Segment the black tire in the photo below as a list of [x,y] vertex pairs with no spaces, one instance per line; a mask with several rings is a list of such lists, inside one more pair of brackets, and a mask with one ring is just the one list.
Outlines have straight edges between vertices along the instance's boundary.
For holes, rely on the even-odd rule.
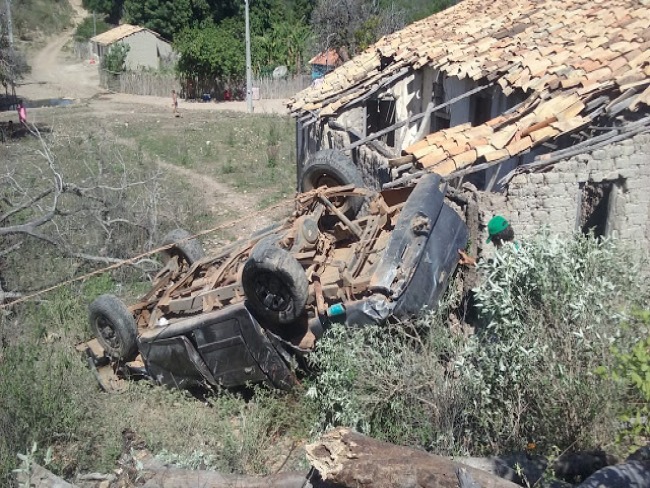
[[[329,187],[342,186],[352,184],[358,187],[365,187],[361,173],[352,160],[341,151],[330,149],[315,152],[304,165],[299,191],[304,192],[323,186]],[[341,201],[332,201],[349,218],[355,218],[364,203],[364,197],[351,197]]]
[[137,351],[137,327],[133,316],[124,303],[113,295],[101,295],[92,302],[89,307],[89,320],[91,330],[108,355],[119,360],[126,361],[132,359]]
[[300,263],[287,251],[276,246],[277,237],[269,236],[258,243],[253,250],[243,269],[242,276],[242,283],[247,300],[252,310],[262,322],[267,321],[272,325],[290,324],[300,317],[304,311],[308,296],[308,282],[307,277]]
[[191,234],[187,231],[183,229],[176,229],[169,232],[164,238],[161,244],[163,246],[169,245],[185,239],[183,242],[179,242],[176,246],[160,252],[164,263],[167,263],[172,256],[179,256],[189,264],[190,266],[205,256],[205,254],[201,244],[197,239],[187,239]]

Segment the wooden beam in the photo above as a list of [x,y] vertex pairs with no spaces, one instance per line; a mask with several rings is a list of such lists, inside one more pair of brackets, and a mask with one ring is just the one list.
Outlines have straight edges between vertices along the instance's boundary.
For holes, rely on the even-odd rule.
[[480,92],[492,86],[491,84],[489,85],[480,86],[439,105],[432,107],[430,111],[428,107],[424,112],[415,115],[372,134],[343,148],[345,151],[354,149],[359,146],[383,136],[403,126],[421,119],[426,116],[427,112],[431,113],[456,103],[470,96]]

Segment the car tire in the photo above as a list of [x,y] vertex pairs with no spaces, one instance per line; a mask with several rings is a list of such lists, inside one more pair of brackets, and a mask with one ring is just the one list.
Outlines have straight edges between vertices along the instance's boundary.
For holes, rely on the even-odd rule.
[[100,344],[111,357],[124,361],[132,359],[135,355],[137,350],[137,328],[133,315],[122,301],[115,296],[106,294],[99,296],[89,305],[89,316],[90,328]]
[[258,243],[254,248],[242,271],[242,284],[249,306],[262,322],[268,322],[272,325],[282,325],[292,323],[303,314],[308,296],[308,280],[301,264],[287,251],[276,246],[277,236],[269,236]]
[[196,238],[188,239],[191,235],[189,232],[183,229],[176,229],[169,232],[164,238],[161,245],[165,246],[179,242],[173,247],[160,252],[164,263],[167,263],[171,257],[175,255],[179,256],[191,266],[197,261],[203,258],[205,254],[201,244]]
[[[353,184],[357,187],[365,187],[361,173],[352,160],[341,151],[330,149],[315,152],[305,164],[300,182],[299,192],[305,192],[322,186],[331,187]],[[332,202],[349,218],[355,218],[363,205],[364,197],[350,197],[341,202]]]

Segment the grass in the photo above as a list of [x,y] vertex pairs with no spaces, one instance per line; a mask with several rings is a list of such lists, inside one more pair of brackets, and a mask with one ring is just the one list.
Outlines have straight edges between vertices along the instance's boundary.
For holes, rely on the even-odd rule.
[[28,40],[39,34],[50,35],[61,31],[65,28],[71,25],[71,19],[73,11],[68,1],[64,0],[14,0],[12,3],[13,20],[14,28],[21,39]]
[[267,115],[248,115],[225,111],[218,114],[186,113],[181,125],[176,119],[160,120],[154,124],[146,123],[117,128],[117,135],[138,145],[146,155],[197,171],[223,182],[240,190],[248,190],[266,194],[272,193],[281,194],[293,189],[295,185],[295,128],[291,118]]
[[[86,324],[86,304],[96,296],[108,292],[130,297],[136,290],[104,275],[80,285],[64,288],[52,293],[41,305],[26,305],[13,319],[3,316],[0,320],[0,332],[4,336],[6,327],[13,327],[15,318],[20,318],[22,334],[1,350],[0,373],[3,380],[0,384],[0,486],[9,485],[10,471],[16,467],[16,453],[25,453],[36,443],[36,461],[41,462],[49,449],[54,454],[49,469],[66,476],[79,471],[111,472],[119,455],[125,452],[123,433],[130,432],[157,456],[188,466],[202,459],[203,466],[229,473],[266,474],[276,469],[294,444],[307,437],[313,418],[300,402],[301,391],[288,394],[272,392],[259,387],[247,392],[215,391],[199,398],[183,391],[165,389],[145,383],[131,383],[127,391],[120,395],[108,395],[100,392],[80,353],[73,348],[75,344],[90,337]],[[297,468],[301,457],[298,450],[283,469]],[[287,449],[278,449],[278,443]]]
[[[236,392],[215,391],[200,398],[184,393],[135,382],[123,395],[112,396],[101,393],[81,354],[73,346],[89,338],[86,305],[101,293],[114,293],[130,303],[148,288],[147,274],[126,268],[43,295],[42,300],[17,307],[10,314],[0,313],[0,476],[0,486],[10,485],[10,470],[16,467],[16,453],[27,453],[36,444],[35,460],[41,463],[50,449],[54,456],[48,468],[65,476],[88,471],[111,472],[124,449],[123,432],[131,432],[156,455],[186,466],[209,466],[225,472],[265,474],[278,469],[293,446],[300,446],[309,435],[314,416],[301,400],[302,391],[284,395],[260,388]],[[229,201],[214,211],[205,207],[192,182],[171,172],[159,172],[159,159],[247,193],[262,209],[293,193],[294,182],[293,125],[289,119],[264,115],[192,113],[180,120],[160,114],[160,109],[148,107],[98,117],[91,107],[79,105],[62,109],[45,109],[32,113],[32,120],[38,121],[50,147],[55,157],[55,165],[66,180],[89,186],[100,180],[115,186],[121,182],[148,182],[129,189],[110,201],[110,216],[126,216],[140,226],[117,226],[108,241],[87,215],[88,208],[70,196],[65,208],[74,209],[57,224],[77,250],[121,256],[131,255],[153,243],[173,227],[201,230],[243,216],[243,210]],[[64,257],[42,242],[24,239],[19,253],[7,258],[3,276],[15,290],[39,289],[97,268],[93,265]],[[51,183],[51,177],[39,153],[39,141],[30,137],[3,146],[2,170],[12,172],[25,186],[35,190]],[[304,460],[298,448],[282,469],[297,468]],[[230,238],[231,228],[210,237],[222,241]],[[269,165],[268,147],[275,158]],[[151,237],[141,227],[154,229]]]

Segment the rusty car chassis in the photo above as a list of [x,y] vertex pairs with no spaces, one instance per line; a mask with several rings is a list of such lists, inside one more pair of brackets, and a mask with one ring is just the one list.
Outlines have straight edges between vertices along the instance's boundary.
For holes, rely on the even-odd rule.
[[316,189],[296,196],[296,211],[285,221],[227,247],[214,255],[193,261],[180,242],[153,281],[152,287],[139,301],[128,308],[112,295],[99,296],[90,306],[90,323],[97,338],[84,346],[90,361],[105,389],[113,389],[117,380],[142,375],[160,384],[182,388],[198,385],[240,386],[251,382],[264,382],[286,390],[296,383],[291,360],[312,350],[316,341],[334,321],[354,327],[412,316],[425,307],[435,307],[458,260],[457,250],[466,246],[469,232],[459,215],[446,204],[439,176],[429,175],[420,179],[415,187],[375,192],[350,186]]

